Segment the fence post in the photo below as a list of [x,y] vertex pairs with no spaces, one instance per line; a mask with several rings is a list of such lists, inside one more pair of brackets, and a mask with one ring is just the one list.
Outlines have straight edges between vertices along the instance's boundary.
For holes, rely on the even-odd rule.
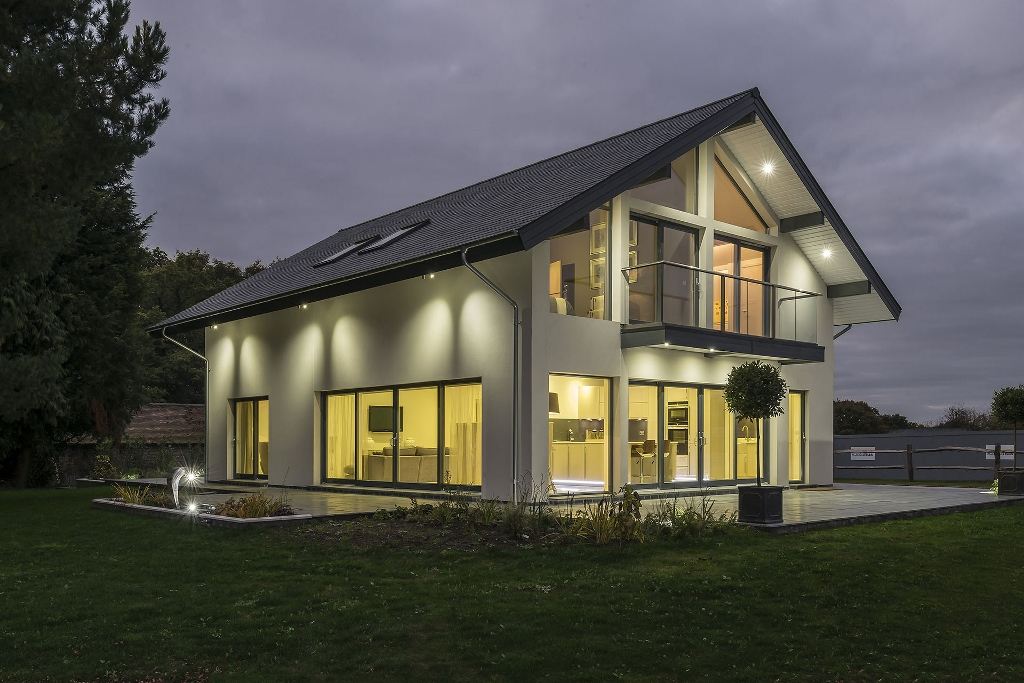
[[997,443],[994,448],[994,477],[997,481],[999,477],[1001,454],[1001,445]]
[[913,454],[914,450],[912,444],[907,444],[906,449],[906,460],[907,480],[910,482],[914,482]]

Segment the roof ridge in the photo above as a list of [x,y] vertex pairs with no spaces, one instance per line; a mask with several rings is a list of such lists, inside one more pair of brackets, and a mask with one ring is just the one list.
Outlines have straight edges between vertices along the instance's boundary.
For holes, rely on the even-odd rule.
[[567,150],[493,176],[421,201],[394,211],[386,213],[340,229],[335,234],[358,228],[367,224],[383,220],[396,215],[471,189],[476,186],[491,182],[510,175],[550,161],[559,157],[592,147],[633,133],[642,129],[655,126],[673,119],[681,117],[701,109],[705,109],[726,101],[743,97],[749,95],[757,96],[760,92],[756,86],[701,105],[630,129],[584,145]]

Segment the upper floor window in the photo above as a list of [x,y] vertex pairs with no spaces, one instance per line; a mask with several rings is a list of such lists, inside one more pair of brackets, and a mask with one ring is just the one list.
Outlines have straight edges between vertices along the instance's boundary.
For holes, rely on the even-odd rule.
[[714,218],[719,221],[767,234],[769,230],[768,225],[755,209],[735,179],[726,168],[720,158],[716,156],[714,166]]
[[608,319],[608,247],[611,206],[606,204],[588,214],[584,219],[550,241],[549,284],[550,311],[554,313],[601,319]]
[[653,175],[647,180],[630,190],[630,197],[691,213],[697,213],[697,149],[692,149]]

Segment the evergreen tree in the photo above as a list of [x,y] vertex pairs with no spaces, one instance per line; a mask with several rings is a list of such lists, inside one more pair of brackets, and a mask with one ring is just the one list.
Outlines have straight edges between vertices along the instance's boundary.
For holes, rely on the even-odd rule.
[[[80,362],[116,358],[124,341],[98,334],[87,340],[97,345],[85,352],[83,339],[72,339],[98,322],[90,316],[108,307],[133,306],[130,284],[112,298],[106,284],[117,286],[121,275],[112,273],[107,284],[89,264],[88,259],[111,259],[118,229],[138,234],[145,229],[126,202],[126,186],[134,161],[150,149],[154,133],[170,112],[167,100],[156,100],[150,91],[163,79],[168,50],[160,25],[144,22],[128,37],[129,2],[125,0],[26,0],[6,3],[0,11],[0,188],[0,382],[0,470],[16,459],[16,481],[23,486],[57,434],[67,431],[80,413],[85,387],[99,387],[110,372],[75,366]],[[97,327],[119,324],[126,311],[105,312]],[[114,397],[121,389],[96,399],[106,414],[122,399]]]
[[[145,272],[146,292],[145,300],[147,324],[151,325],[215,294],[265,268],[259,260],[242,269],[234,263],[212,258],[209,253],[198,250],[179,252],[172,258],[158,248],[149,252],[149,262]],[[162,339],[154,339],[150,359],[151,400],[157,400],[182,403],[200,403],[205,401],[204,365],[186,352]],[[204,345],[202,329],[176,335],[176,339],[195,349],[202,350]]]

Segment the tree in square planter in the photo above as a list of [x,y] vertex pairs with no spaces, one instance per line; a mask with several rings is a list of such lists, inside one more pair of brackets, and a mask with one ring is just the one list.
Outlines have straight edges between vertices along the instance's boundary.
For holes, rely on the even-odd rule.
[[782,486],[762,485],[760,435],[761,420],[778,416],[783,413],[782,405],[787,395],[788,387],[778,368],[762,361],[750,361],[734,368],[729,373],[724,391],[724,398],[729,410],[736,418],[754,421],[756,428],[756,485],[739,486],[739,521],[751,523],[782,523]]
[[998,390],[993,395],[991,411],[993,419],[997,422],[1004,424],[1013,424],[1013,443],[1014,453],[1012,471],[999,470],[997,477],[999,495],[1024,495],[1024,470],[1018,469],[1017,464],[1017,453],[1018,449],[1017,434],[1019,424],[1024,422],[1024,385],[1005,387]]

